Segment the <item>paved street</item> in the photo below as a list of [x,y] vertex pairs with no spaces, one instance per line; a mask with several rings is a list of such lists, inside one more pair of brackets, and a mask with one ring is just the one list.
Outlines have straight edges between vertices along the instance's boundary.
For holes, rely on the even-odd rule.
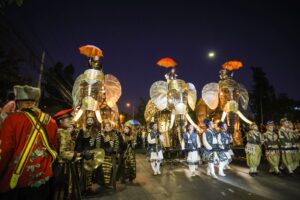
[[[260,172],[260,176],[253,178],[248,175],[248,169],[242,164],[245,162],[238,162],[238,161],[231,165],[232,169],[226,171],[227,176],[216,179],[211,178],[206,175],[205,172],[206,165],[201,165],[199,171],[199,175],[190,178],[187,168],[183,162],[169,163],[164,163],[162,170],[162,175],[153,177],[149,162],[144,154],[137,154],[137,179],[131,184],[117,184],[117,192],[111,191],[107,191],[96,197],[86,198],[87,199],[95,199],[111,200],[115,199],[124,200],[128,199],[133,200],[137,200],[141,199],[145,200],[152,199],[166,200],[171,199],[171,200],[216,199],[297,199],[300,195],[300,178],[299,174],[292,177],[288,176],[282,177],[276,177],[264,172]],[[262,166],[261,170],[265,171],[264,166]]]

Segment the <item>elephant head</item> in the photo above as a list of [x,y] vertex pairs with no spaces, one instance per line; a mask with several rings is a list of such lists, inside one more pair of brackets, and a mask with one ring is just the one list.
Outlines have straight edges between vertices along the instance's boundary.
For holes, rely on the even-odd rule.
[[228,77],[226,79],[222,79],[217,83],[209,83],[204,86],[202,90],[202,99],[211,110],[215,110],[218,107],[223,111],[221,120],[224,121],[225,118],[228,112],[233,112],[239,115],[244,121],[248,123],[253,123],[245,117],[240,111],[239,108],[239,104],[245,110],[247,109],[249,100],[248,92],[247,91],[243,85],[238,83],[232,79]]
[[175,119],[175,115],[182,115],[197,129],[199,129],[197,125],[192,120],[188,113],[188,105],[194,111],[197,97],[197,93],[195,87],[192,83],[186,83],[185,81],[178,79],[167,81],[158,81],[152,84],[150,90],[150,94],[151,100],[156,107],[159,111],[168,110],[171,112],[171,119],[169,128],[173,127]]
[[112,75],[108,74],[104,76],[102,70],[92,69],[87,69],[84,73],[77,77],[72,90],[73,105],[75,108],[79,108],[74,118],[75,121],[79,120],[82,115],[85,111],[91,111],[95,112],[96,118],[101,124],[102,120],[100,109],[107,107],[111,108],[115,111],[116,103],[121,95],[121,85],[117,78]]

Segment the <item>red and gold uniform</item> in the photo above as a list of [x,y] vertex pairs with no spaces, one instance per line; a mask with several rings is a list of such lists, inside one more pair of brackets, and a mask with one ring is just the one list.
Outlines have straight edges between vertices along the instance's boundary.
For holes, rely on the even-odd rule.
[[[28,137],[34,128],[32,123],[25,114],[25,112],[17,112],[9,115],[4,122],[0,134],[1,145],[0,176],[0,192],[5,192],[11,190],[10,185],[11,178],[18,162],[19,162],[21,153],[27,143]],[[53,158],[44,145],[41,134],[38,133],[30,154],[17,183],[16,188],[35,187],[39,187],[47,182],[52,176],[52,166]],[[58,145],[56,136],[57,132],[57,127],[56,123],[49,115],[45,114],[43,122],[48,137],[48,141],[52,148],[53,149],[57,149]],[[38,117],[43,113],[39,111],[35,111]]]

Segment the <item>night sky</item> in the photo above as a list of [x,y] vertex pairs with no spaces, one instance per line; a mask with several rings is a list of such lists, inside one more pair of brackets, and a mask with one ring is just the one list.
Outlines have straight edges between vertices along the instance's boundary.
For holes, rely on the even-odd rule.
[[[41,54],[43,45],[47,51],[47,63],[62,61],[65,65],[72,64],[76,67],[76,76],[87,69],[87,58],[80,54],[78,48],[83,45],[94,44],[103,50],[104,56],[102,60],[104,67],[104,73],[111,73],[119,79],[122,85],[123,93],[118,106],[123,110],[125,102],[130,101],[137,105],[141,96],[148,101],[150,87],[153,82],[164,79],[164,74],[169,70],[155,66],[158,59],[165,57],[172,57],[178,64],[176,70],[179,78],[192,83],[196,86],[199,98],[203,87],[206,83],[218,81],[218,72],[224,62],[233,59],[243,61],[244,67],[235,72],[235,79],[245,85],[247,89],[251,90],[252,78],[250,66],[262,67],[266,73],[270,83],[274,86],[276,93],[287,93],[289,97],[300,100],[299,84],[300,80],[299,76],[300,14],[300,8],[296,1],[280,1],[283,3],[277,3],[273,1],[229,1],[163,1],[106,1],[94,0],[76,1],[62,0],[58,1],[50,0],[37,1],[31,0],[25,0],[22,7],[9,6],[6,10],[6,17],[17,30],[30,40],[37,50],[37,54]],[[212,49],[216,54],[215,59],[209,59],[207,55]]]

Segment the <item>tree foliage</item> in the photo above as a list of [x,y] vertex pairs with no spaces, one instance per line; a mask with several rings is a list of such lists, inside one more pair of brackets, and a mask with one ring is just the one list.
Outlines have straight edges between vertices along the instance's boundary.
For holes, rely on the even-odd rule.
[[53,113],[62,108],[68,108],[72,107],[72,98],[71,94],[74,81],[73,74],[74,76],[74,69],[73,65],[69,65],[65,66],[62,63],[58,62],[57,64],[52,67],[48,68],[45,72],[44,76],[43,89],[43,94],[42,98],[41,105],[44,109],[51,113]]
[[0,100],[1,104],[5,102],[7,98],[8,93],[13,91],[13,86],[16,85],[30,84],[32,80],[28,77],[23,75],[20,71],[20,69],[23,63],[22,59],[17,57],[15,51],[13,50],[8,51],[8,53],[4,53],[6,52],[0,50]]
[[277,122],[283,117],[289,117],[290,120],[299,120],[299,111],[294,109],[299,103],[299,102],[289,98],[286,94],[280,94],[276,97],[275,91],[273,87],[269,82],[264,71],[259,67],[251,67],[253,74],[253,85],[252,90],[250,93],[250,107],[254,115],[256,122],[260,124],[264,123],[269,120],[273,120]]

